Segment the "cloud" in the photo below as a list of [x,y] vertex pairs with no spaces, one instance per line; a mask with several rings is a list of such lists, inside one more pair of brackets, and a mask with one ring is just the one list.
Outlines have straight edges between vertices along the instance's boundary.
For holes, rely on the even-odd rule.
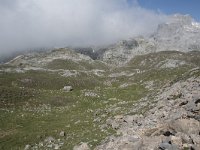
[[167,17],[163,14],[142,8],[137,2],[136,0],[132,0],[132,2],[125,0],[0,0],[0,55],[9,52],[28,49],[41,47],[68,46],[81,46],[109,44],[118,40],[136,36],[153,32],[159,23],[163,22]]

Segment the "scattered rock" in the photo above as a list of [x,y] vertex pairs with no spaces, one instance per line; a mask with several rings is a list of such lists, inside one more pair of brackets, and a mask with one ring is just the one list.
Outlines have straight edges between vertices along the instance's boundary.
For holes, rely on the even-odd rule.
[[[120,115],[116,116],[112,119],[107,119],[106,123],[116,130],[119,137],[113,137],[108,140],[97,146],[95,150],[125,149],[129,150],[134,149],[152,149],[171,150],[175,150],[187,148],[192,149],[200,149],[200,136],[199,138],[200,131],[199,110],[199,96],[196,96],[200,88],[200,77],[196,78],[190,78],[185,81],[180,81],[168,87],[164,87],[164,88],[156,97],[153,101],[154,103],[149,104],[152,109],[148,111],[142,115]],[[148,106],[142,104],[148,102],[148,98],[144,98],[133,106],[136,112]],[[134,136],[140,137],[136,139],[130,137]],[[129,138],[126,137],[129,136]]]

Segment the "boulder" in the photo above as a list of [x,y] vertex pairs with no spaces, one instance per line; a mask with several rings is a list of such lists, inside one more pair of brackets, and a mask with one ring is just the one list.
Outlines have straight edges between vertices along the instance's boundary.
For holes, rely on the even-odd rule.
[[197,107],[195,103],[191,101],[191,102],[188,103],[185,107],[187,111],[195,112],[200,110],[200,108]]
[[182,132],[189,135],[192,134],[198,134],[200,131],[200,124],[197,120],[193,119],[181,119],[173,121],[168,125],[177,132]]
[[64,86],[63,90],[67,92],[72,91],[73,90],[72,86]]
[[56,150],[60,149],[60,146],[57,144],[54,145],[54,150]]
[[178,150],[178,147],[174,144],[166,143],[162,143],[159,145],[159,149],[162,150]]
[[181,147],[183,143],[182,144],[182,139],[179,137],[173,136],[172,135],[171,140],[172,143],[177,145],[180,150],[181,148]]
[[82,143],[79,145],[74,147],[73,150],[90,150],[90,149],[87,143]]
[[63,131],[61,131],[60,134],[61,137],[64,137],[65,136],[65,132]]

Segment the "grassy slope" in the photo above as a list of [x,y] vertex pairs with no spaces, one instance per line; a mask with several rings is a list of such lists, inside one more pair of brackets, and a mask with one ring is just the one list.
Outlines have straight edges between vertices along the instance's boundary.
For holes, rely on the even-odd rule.
[[[108,71],[107,74],[117,73],[123,71],[130,71],[136,69],[146,70],[146,72],[130,76],[110,77],[106,76],[100,77],[90,74],[89,76],[83,73],[75,77],[62,77],[55,72],[35,71],[29,71],[25,73],[0,73],[0,149],[23,149],[27,143],[33,145],[50,136],[61,139],[65,143],[62,149],[72,149],[73,146],[81,142],[88,142],[93,147],[98,144],[103,139],[107,136],[115,132],[108,127],[103,132],[100,128],[100,125],[104,124],[106,119],[111,116],[129,113],[132,108],[132,104],[136,102],[139,99],[151,93],[153,91],[148,91],[143,84],[147,81],[155,81],[156,85],[154,92],[164,85],[181,77],[190,69],[199,66],[199,53],[184,54],[180,55],[176,52],[161,52],[161,53],[138,56],[130,62],[127,66]],[[183,65],[182,67],[171,69],[163,69],[155,68],[154,65],[167,58],[175,58],[173,57],[192,63],[189,65]],[[56,60],[56,61],[49,65],[48,67],[52,69],[76,69],[76,64],[73,64]],[[97,93],[100,97],[85,97],[83,90],[88,90]],[[65,92],[61,89],[66,85],[72,85],[74,89],[72,92]],[[98,65],[90,65],[81,63],[81,65],[86,69],[95,69],[95,67],[99,69]],[[66,137],[59,137],[60,131],[66,131]],[[142,61],[151,58],[146,65],[140,66]],[[104,85],[103,81],[111,81],[112,85]],[[120,88],[118,87],[124,83],[128,83],[127,87]],[[101,122],[93,122],[97,118],[101,118]]]

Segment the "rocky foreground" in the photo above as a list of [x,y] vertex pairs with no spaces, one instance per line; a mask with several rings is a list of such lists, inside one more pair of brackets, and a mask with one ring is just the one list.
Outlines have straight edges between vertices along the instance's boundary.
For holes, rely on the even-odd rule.
[[[179,81],[170,86],[163,88],[153,101],[150,106],[147,106],[152,108],[143,115],[125,115],[127,116],[120,115],[113,118],[107,120],[107,125],[109,125],[117,131],[117,136],[111,136],[104,140],[99,146],[94,149],[99,150],[154,150],[158,149],[165,150],[176,150],[183,149],[200,150],[200,77],[191,77],[188,79]],[[80,145],[74,147],[74,150],[88,150],[89,148],[85,142]],[[135,109],[141,106],[145,101],[143,98],[140,103],[139,103],[134,107]]]

